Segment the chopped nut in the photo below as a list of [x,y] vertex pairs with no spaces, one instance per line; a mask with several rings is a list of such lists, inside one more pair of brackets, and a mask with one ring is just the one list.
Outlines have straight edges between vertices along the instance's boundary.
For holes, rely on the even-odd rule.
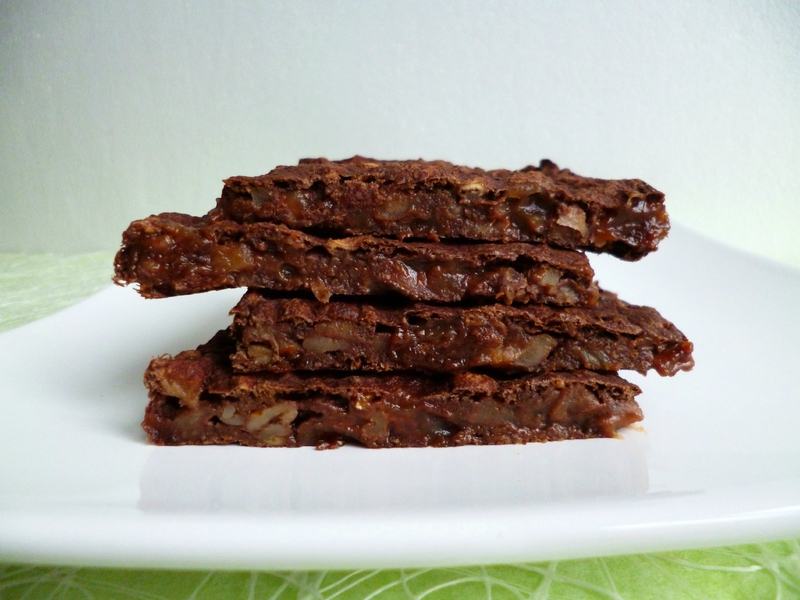
[[251,416],[246,425],[247,430],[252,433],[260,430],[270,423],[277,423],[283,425],[289,425],[297,417],[298,411],[294,402],[279,402],[271,406],[255,412]]
[[342,249],[348,251],[358,249],[360,242],[358,237],[348,237],[346,238],[342,238],[330,239],[326,241],[325,246],[330,250]]
[[568,305],[577,304],[579,298],[578,294],[571,285],[562,285],[556,288],[554,297],[555,301],[561,304]]
[[291,434],[292,430],[290,426],[278,423],[265,426],[258,434],[258,436],[267,446],[285,446],[286,438]]
[[577,230],[582,236],[586,237],[588,233],[586,222],[586,214],[580,207],[573,205],[568,206],[562,206],[559,211],[560,213],[556,222],[560,225]]
[[350,344],[347,340],[336,339],[320,336],[313,336],[305,339],[302,345],[303,349],[309,352],[321,354],[324,353],[345,350],[350,348]]
[[455,204],[450,204],[446,206],[446,212],[448,217],[452,219],[460,219],[463,215],[462,210],[463,212],[463,208],[461,205],[453,203]]
[[228,425],[235,426],[241,425],[244,423],[244,419],[241,415],[236,415],[236,410],[234,406],[228,404],[223,410],[219,418],[224,423]]
[[521,367],[532,368],[538,365],[545,360],[550,353],[558,344],[557,340],[551,336],[546,334],[541,334],[532,338],[521,351],[514,362]]
[[590,370],[613,370],[617,368],[615,363],[609,355],[600,348],[591,348],[585,347],[578,350],[581,360],[583,368]]
[[322,282],[318,280],[310,282],[309,287],[316,298],[318,300],[321,302],[326,303],[330,300],[331,295],[330,289]]
[[371,438],[384,439],[388,436],[389,426],[388,420],[384,414],[380,412],[376,412],[372,414],[369,422],[363,425],[362,430],[362,435],[367,436]]
[[486,187],[482,182],[478,181],[471,181],[461,186],[461,192],[466,194],[477,195],[483,195],[486,191]]
[[215,246],[211,253],[211,263],[214,270],[234,273],[245,271],[252,267],[254,263],[252,253],[246,245],[242,244],[230,245],[232,246],[221,245]]
[[345,321],[326,321],[315,326],[314,333],[321,336],[330,337],[338,339],[355,340],[361,338],[358,326],[356,323]]
[[165,395],[177,398],[182,406],[194,408],[198,406],[200,394],[203,388],[205,374],[202,368],[193,365],[193,368],[189,369],[184,368],[180,370],[168,368],[165,376],[161,377],[161,390]]
[[274,334],[274,328],[272,325],[256,321],[255,323],[248,323],[252,337],[261,342],[269,343],[273,347],[277,345]]
[[561,275],[559,271],[550,267],[545,266],[532,274],[532,278],[540,285],[548,288],[552,288],[558,285]]
[[275,356],[274,350],[268,345],[257,343],[252,343],[247,346],[247,355],[253,362],[255,364],[259,366],[266,366],[274,362]]
[[185,385],[186,383],[193,384],[194,382],[190,381],[186,382],[178,380],[170,380],[166,379],[160,383],[162,390],[165,395],[177,398],[183,406],[196,407],[198,400],[199,386],[196,390],[192,387]]
[[267,446],[284,446],[287,438],[292,432],[291,424],[297,416],[298,410],[294,402],[279,402],[272,406],[253,413],[246,426],[247,430],[256,434]]
[[208,418],[208,414],[201,410],[194,408],[190,408],[190,409],[182,411],[174,418],[174,425],[176,429],[186,435],[190,435],[194,432],[203,427]]
[[411,202],[408,198],[396,197],[388,200],[374,212],[375,219],[382,221],[393,221],[400,220],[408,214],[412,208]]
[[506,192],[506,197],[516,199],[522,199],[528,197],[534,193],[534,187],[530,185],[518,185],[509,188]]
[[476,425],[495,426],[514,421],[513,411],[510,406],[502,403],[480,402],[475,402],[473,409],[470,413],[471,420]]

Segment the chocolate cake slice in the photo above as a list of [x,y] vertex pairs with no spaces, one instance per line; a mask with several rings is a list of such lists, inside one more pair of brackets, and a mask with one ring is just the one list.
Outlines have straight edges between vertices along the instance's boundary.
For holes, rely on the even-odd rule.
[[365,295],[398,294],[414,300],[448,302],[470,299],[525,303],[529,302],[584,306],[596,303],[598,292],[588,260],[583,253],[527,243],[489,244],[407,243],[391,239],[363,236],[338,239],[324,239],[272,223],[237,223],[229,220],[168,213],[133,222],[123,234],[123,245],[115,260],[115,283],[120,284],[137,284],[140,295],[152,298],[194,293],[233,287],[249,287],[288,291],[309,291],[325,303],[333,295]]
[[296,166],[280,166],[264,176],[228,178],[215,210],[228,218],[241,222],[268,221],[327,235],[367,235],[443,239],[449,238],[509,242],[539,242],[566,248],[606,252],[633,261],[654,250],[670,229],[663,194],[640,180],[609,180],[581,177],[544,159],[537,168],[530,166],[517,171],[468,168],[441,161],[381,161],[354,156],[349,160],[304,159]]
[[295,372],[280,374],[234,374],[228,358],[235,342],[227,332],[221,332],[206,345],[174,356],[154,359],[144,375],[151,399],[142,424],[152,442],[161,445],[200,444],[237,444],[253,446],[303,446],[332,447],[352,441],[370,448],[520,443],[577,438],[612,437],[617,430],[643,418],[634,398],[641,390],[615,375],[576,371],[502,379],[471,373],[449,376],[392,373],[380,375],[344,373],[314,374]]
[[274,298],[268,293],[250,289],[234,309],[232,332],[239,345],[232,359],[235,370],[242,372],[334,369],[376,371],[411,370],[427,372],[453,373],[479,368],[502,372],[544,372],[574,370],[614,371],[628,369],[643,373],[652,368],[667,376],[692,367],[692,345],[683,334],[653,308],[629,305],[608,292],[602,292],[598,304],[590,308],[559,308],[540,305],[510,306],[497,303],[473,306],[341,301],[324,304],[312,299]]

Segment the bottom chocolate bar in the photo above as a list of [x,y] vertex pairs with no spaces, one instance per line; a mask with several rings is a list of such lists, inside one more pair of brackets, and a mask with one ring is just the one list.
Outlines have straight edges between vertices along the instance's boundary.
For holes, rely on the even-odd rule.
[[316,446],[323,449],[351,442],[373,448],[503,444],[614,436],[617,430],[642,419],[642,413],[634,398],[641,389],[613,374],[578,371],[500,379],[472,373],[456,375],[291,373],[281,374],[260,373],[234,374],[229,357],[236,344],[225,330],[196,350],[154,359],[144,375],[151,399],[142,424],[152,442],[162,445],[201,444],[238,444],[250,446]]

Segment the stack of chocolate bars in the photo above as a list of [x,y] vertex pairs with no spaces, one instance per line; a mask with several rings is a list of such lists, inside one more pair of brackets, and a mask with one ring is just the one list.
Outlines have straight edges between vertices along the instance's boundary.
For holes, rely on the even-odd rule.
[[621,369],[670,375],[692,368],[692,344],[654,309],[630,305],[598,288],[585,251],[606,252],[633,261],[654,250],[670,228],[661,193],[639,180],[608,181],[577,176],[549,161],[517,171],[484,171],[436,161],[377,161],[356,157],[345,161],[305,160],[262,176],[229,178],[215,208],[202,218],[168,212],[130,224],[115,262],[116,283],[137,285],[140,295],[154,298],[234,287],[249,288],[233,310],[233,324],[197,349],[153,360],[144,377],[151,396],[143,426],[155,444],[224,444],[334,447],[348,442],[370,447],[436,446],[514,443],[608,436],[643,417],[634,398],[641,390],[616,374]]

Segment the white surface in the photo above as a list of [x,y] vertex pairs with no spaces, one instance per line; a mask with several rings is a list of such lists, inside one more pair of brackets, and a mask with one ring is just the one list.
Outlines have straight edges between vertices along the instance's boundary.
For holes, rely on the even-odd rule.
[[130,221],[163,210],[202,214],[211,208],[226,176],[259,174],[309,155],[343,159],[356,153],[385,159],[434,158],[487,168],[520,168],[546,157],[583,175],[609,178],[638,177],[667,193],[672,217],[723,240],[800,266],[800,201],[800,4],[795,0],[741,0],[641,2],[626,0],[438,0],[316,2],[311,0],[162,1],[94,2],[62,0],[54,3],[1,2],[0,11],[0,251],[67,252],[116,249],[120,233]]
[[800,405],[796,379],[800,330],[800,274],[715,245],[677,226],[659,252],[634,265],[605,257],[592,257],[601,283],[631,301],[655,305],[696,343],[696,370],[672,378],[634,377],[644,390],[640,400],[646,415],[642,431],[628,431],[622,440],[599,440],[478,448],[386,450],[339,449],[157,448],[148,445],[139,426],[147,399],[140,376],[152,355],[194,347],[228,322],[227,312],[241,293],[237,291],[158,301],[141,300],[132,290],[109,289],[68,310],[0,336],[0,560],[165,567],[314,568],[409,566],[527,561],[704,546],[800,536]]

